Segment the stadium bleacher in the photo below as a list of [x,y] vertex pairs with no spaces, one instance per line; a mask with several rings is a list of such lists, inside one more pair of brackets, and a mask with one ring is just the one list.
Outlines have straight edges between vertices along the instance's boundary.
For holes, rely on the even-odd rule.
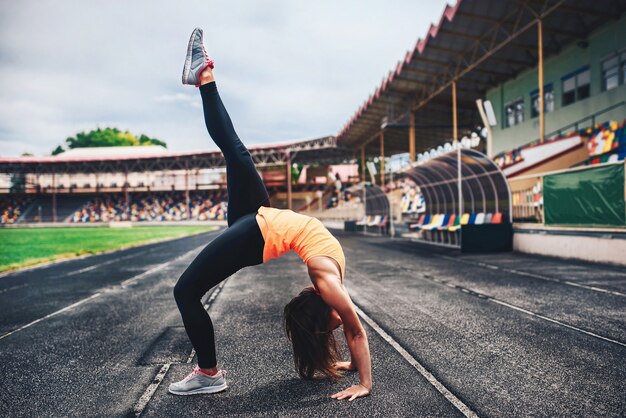
[[626,128],[625,130],[626,119],[620,123],[616,121],[608,121],[602,124],[594,126],[594,129],[589,128],[580,132],[588,137],[587,148],[590,157],[588,163],[590,165],[608,162],[623,161],[626,157]]
[[0,197],[0,224],[13,224],[17,222],[33,199],[29,196],[11,195],[4,195]]
[[[626,157],[626,137],[625,120],[620,123],[613,120],[598,124],[593,127],[567,132],[557,137],[546,139],[546,143],[557,141],[575,136],[579,136],[587,140],[587,149],[589,157],[588,164],[597,164],[606,162],[623,161]],[[524,151],[538,145],[537,140],[514,149],[500,153],[493,158],[494,162],[502,169],[505,169],[523,161],[524,161]]]
[[75,223],[85,223],[119,221],[131,221],[136,222],[149,221],[212,220],[225,220],[227,215],[226,193],[222,191],[196,192],[190,193],[190,202],[188,211],[184,192],[172,192],[130,193],[128,208],[125,203],[125,197],[123,193],[101,195],[93,197],[71,215],[69,221]]
[[[53,210],[52,212],[53,200],[52,195],[46,194],[44,195],[36,195],[32,199],[32,203],[25,209],[24,214],[20,220],[19,218],[19,223],[41,222],[53,222]],[[63,222],[81,205],[89,198],[84,195],[62,194],[58,194],[56,198],[56,221]]]

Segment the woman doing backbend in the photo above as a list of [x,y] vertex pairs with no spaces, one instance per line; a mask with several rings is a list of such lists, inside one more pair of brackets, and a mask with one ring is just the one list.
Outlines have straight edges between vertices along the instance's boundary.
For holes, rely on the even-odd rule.
[[[303,290],[284,307],[284,323],[287,334],[293,346],[296,369],[303,378],[338,377],[341,370],[358,370],[360,383],[331,396],[337,399],[353,399],[368,395],[372,389],[370,354],[366,334],[344,285],[345,259],[341,246],[319,220],[287,210],[272,208],[267,191],[247,149],[238,137],[218,93],[213,74],[213,61],[209,59],[203,44],[201,29],[195,29],[190,39],[183,74],[183,83],[199,86],[208,132],[223,153],[226,162],[228,201],[228,228],[206,246],[183,273],[174,289],[174,294],[187,334],[197,354],[198,366],[184,379],[170,385],[169,390],[172,394],[183,395],[220,392],[227,387],[223,374],[217,367],[213,325],[200,300],[206,292],[237,271],[247,266],[257,265],[293,250],[302,258],[307,267],[312,284]],[[332,330],[342,325],[351,357],[349,362],[340,361]]]

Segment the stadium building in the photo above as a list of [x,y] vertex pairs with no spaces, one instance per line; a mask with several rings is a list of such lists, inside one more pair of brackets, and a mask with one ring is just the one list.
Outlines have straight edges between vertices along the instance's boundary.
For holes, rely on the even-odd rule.
[[[361,151],[361,176],[365,177],[368,159],[382,161],[378,184],[390,187],[398,173],[391,173],[383,165],[390,155],[404,154],[407,167],[400,171],[419,186],[414,199],[394,196],[412,230],[408,235],[440,245],[459,245],[458,230],[469,232],[492,218],[513,222],[513,246],[516,250],[621,263],[626,241],[624,169],[626,138],[624,131],[625,99],[626,4],[622,2],[571,0],[501,2],[486,0],[458,0],[454,6],[447,6],[441,18],[394,67],[338,133],[338,143]],[[489,156],[507,178],[509,198],[496,189],[497,178],[485,163],[470,159],[468,148],[474,148]],[[482,166],[483,174],[472,172],[471,165]],[[373,213],[359,223],[367,225],[374,217]]]

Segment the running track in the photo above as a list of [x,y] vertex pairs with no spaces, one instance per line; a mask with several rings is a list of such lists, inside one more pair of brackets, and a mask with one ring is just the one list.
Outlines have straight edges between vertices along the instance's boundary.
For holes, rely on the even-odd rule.
[[308,281],[303,263],[293,254],[264,265],[242,270],[206,296],[205,303],[215,321],[220,365],[228,371],[229,390],[219,395],[177,398],[166,393],[168,384],[189,372],[193,355],[173,299],[172,286],[193,257],[217,232],[195,236],[0,276],[0,416],[143,416],[481,416],[624,416],[626,412],[626,271],[613,267],[515,254],[470,256],[399,240],[337,233],[347,257],[347,284],[368,331],[373,362],[374,394],[350,404],[329,399],[328,395],[358,380],[354,373],[339,383],[302,381],[294,374],[290,349],[281,327],[281,307]]

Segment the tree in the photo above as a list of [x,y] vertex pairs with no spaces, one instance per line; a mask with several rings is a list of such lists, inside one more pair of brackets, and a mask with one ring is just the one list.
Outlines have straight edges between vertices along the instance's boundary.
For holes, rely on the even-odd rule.
[[51,153],[52,156],[57,155],[63,153],[65,151],[63,147],[60,145],[58,145]]
[[[167,148],[166,142],[142,134],[138,137],[128,131],[123,132],[116,128],[107,127],[102,129],[100,128],[87,132],[79,132],[73,137],[69,137],[65,140],[68,149],[98,147],[125,146],[136,146],[159,145]],[[52,155],[56,155],[64,151],[63,147],[60,145],[52,151]]]

